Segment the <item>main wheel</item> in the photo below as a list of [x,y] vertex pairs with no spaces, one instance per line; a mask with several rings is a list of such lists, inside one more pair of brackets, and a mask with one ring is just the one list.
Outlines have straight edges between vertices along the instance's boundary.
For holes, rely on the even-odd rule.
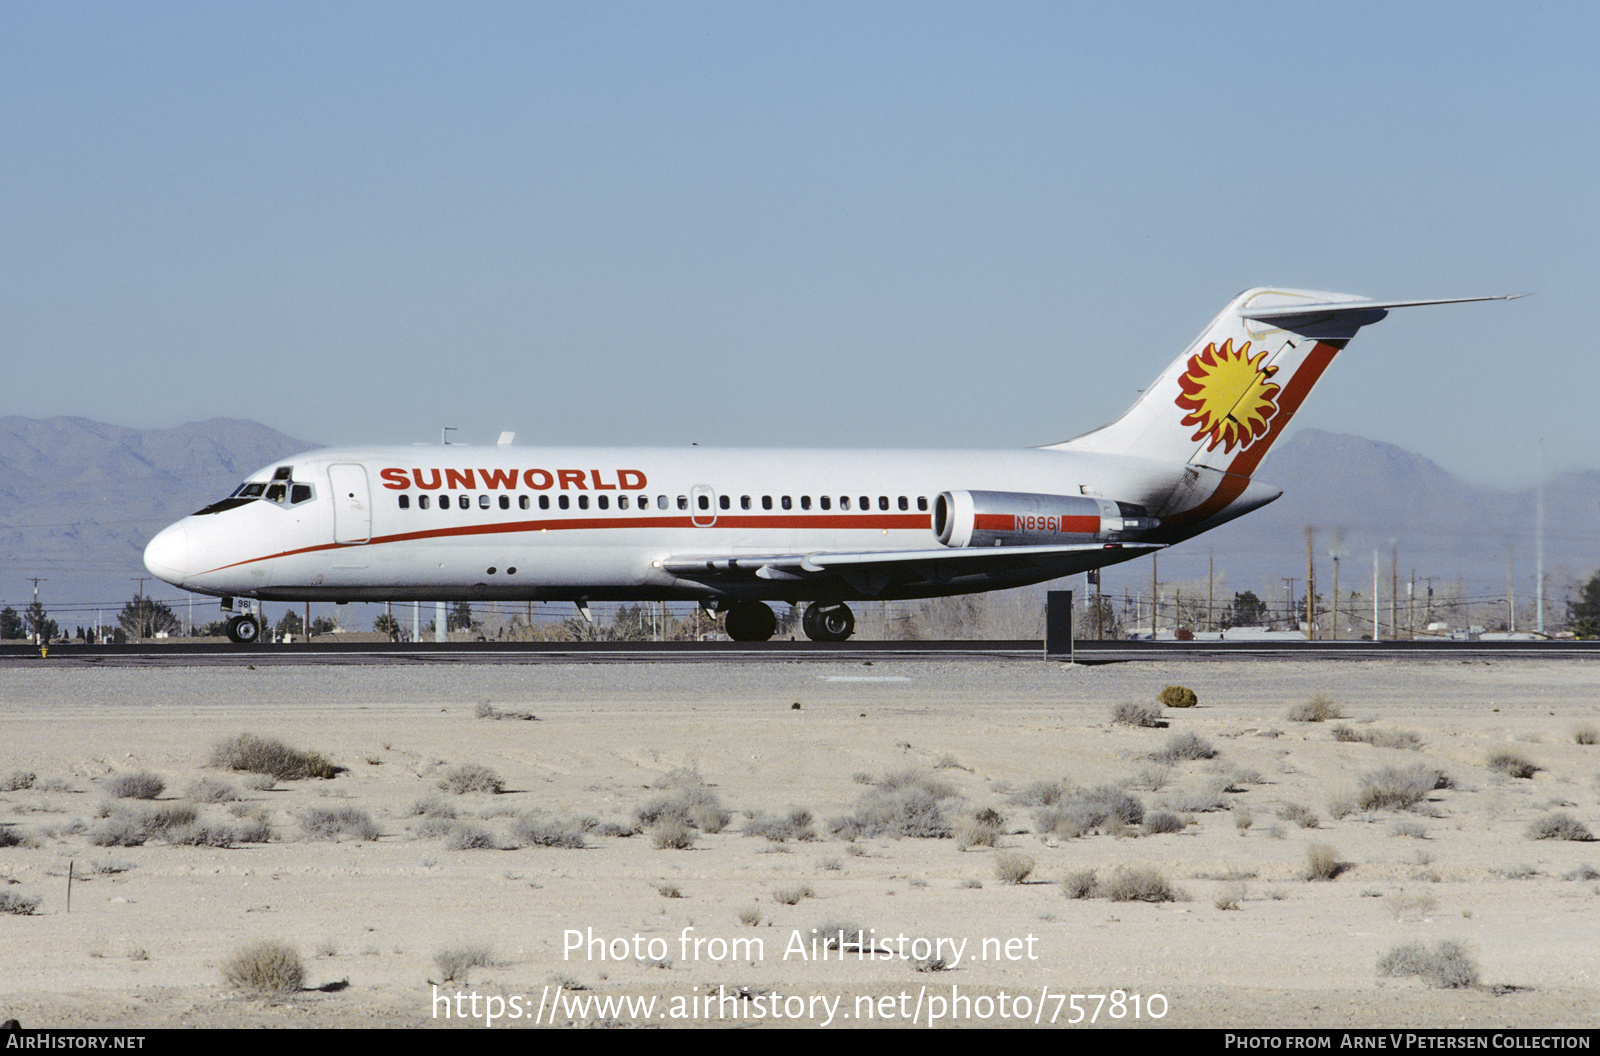
[[770,607],[761,602],[739,602],[729,608],[725,617],[725,630],[733,641],[768,641],[776,631],[777,623],[775,615]]
[[854,616],[848,606],[843,603],[825,606],[819,603],[812,603],[802,617],[802,628],[810,640],[821,642],[842,642],[847,640],[854,631]]
[[254,616],[244,615],[237,615],[228,620],[226,627],[226,633],[230,640],[237,644],[253,644],[258,640],[260,633],[260,624]]
[[733,641],[765,641],[771,638],[776,629],[776,618],[769,606],[758,602],[739,602],[728,608],[725,617],[725,630]]

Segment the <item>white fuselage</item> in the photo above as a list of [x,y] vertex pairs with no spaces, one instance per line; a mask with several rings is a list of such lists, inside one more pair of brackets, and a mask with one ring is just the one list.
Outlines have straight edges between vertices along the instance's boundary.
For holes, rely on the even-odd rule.
[[[1188,469],[1133,458],[1049,450],[970,451],[582,448],[447,445],[325,449],[283,460],[250,476],[236,496],[180,521],[155,537],[145,554],[149,570],[168,582],[198,593],[276,600],[361,600],[758,598],[792,600],[935,596],[1036,582],[1138,556],[1110,549],[1042,567],[900,576],[868,587],[837,576],[741,576],[684,578],[663,567],[685,557],[937,550],[931,511],[936,495],[956,489],[1108,497],[1162,512]],[[1250,494],[1246,509],[1277,495]]]

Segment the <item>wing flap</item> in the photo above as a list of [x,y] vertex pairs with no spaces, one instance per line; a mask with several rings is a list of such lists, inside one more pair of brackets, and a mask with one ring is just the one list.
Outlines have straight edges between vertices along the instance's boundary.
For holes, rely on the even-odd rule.
[[843,552],[816,552],[804,554],[682,555],[661,560],[660,567],[677,577],[701,580],[732,576],[747,576],[772,580],[791,580],[833,575],[851,577],[914,572],[919,579],[941,580],[953,576],[974,575],[1032,567],[1044,569],[1065,564],[1081,566],[1080,570],[1125,560],[1162,548],[1160,543],[1095,544],[1055,546],[1011,546],[893,551]]

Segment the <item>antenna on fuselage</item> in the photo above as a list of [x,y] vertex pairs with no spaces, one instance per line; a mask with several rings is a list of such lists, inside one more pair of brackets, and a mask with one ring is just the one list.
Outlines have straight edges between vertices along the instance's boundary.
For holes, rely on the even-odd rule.
[[458,431],[458,427],[443,427],[441,431],[441,445],[448,445],[449,443],[447,434],[452,431]]

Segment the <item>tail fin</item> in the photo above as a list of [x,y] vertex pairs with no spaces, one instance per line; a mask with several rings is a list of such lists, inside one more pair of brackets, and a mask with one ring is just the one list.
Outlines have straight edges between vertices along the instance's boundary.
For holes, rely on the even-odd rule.
[[1195,465],[1249,478],[1332,360],[1362,326],[1382,320],[1393,307],[1512,298],[1493,297],[1377,302],[1346,295],[1301,290],[1254,288],[1238,296],[1116,422],[1051,448],[1061,450],[1128,455],[1171,463]]

